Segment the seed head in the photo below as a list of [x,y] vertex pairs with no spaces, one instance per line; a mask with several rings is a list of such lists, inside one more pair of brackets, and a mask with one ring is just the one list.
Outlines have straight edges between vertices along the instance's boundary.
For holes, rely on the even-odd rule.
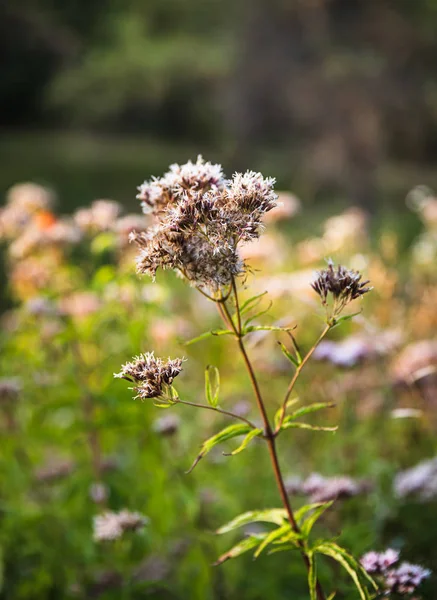
[[330,317],[332,319],[338,316],[346,305],[370,291],[373,287],[366,287],[369,282],[368,280],[361,282],[362,276],[358,271],[351,270],[339,265],[335,269],[333,262],[330,260],[327,268],[317,273],[318,277],[311,285],[320,297],[324,306],[328,307],[330,296],[333,301],[332,311]]
[[224,180],[221,166],[207,163],[200,156],[195,164],[189,162],[184,165],[172,165],[169,172],[160,179],[156,179],[141,185],[139,197],[143,202],[143,209],[155,216],[156,224],[146,232],[132,233],[131,240],[136,242],[140,249],[137,264],[137,272],[155,277],[158,268],[176,270],[193,285],[216,291],[230,283],[232,279],[245,271],[246,267],[239,254],[238,245],[259,237],[262,227],[262,216],[275,206],[277,197],[273,190],[274,180],[251,171],[244,174],[235,174],[231,181]]
[[132,361],[125,364],[120,372],[114,375],[114,377],[125,379],[137,385],[134,388],[138,397],[142,399],[159,397],[163,395],[167,386],[171,386],[175,377],[181,372],[183,359],[169,359],[166,361],[160,358],[156,358],[153,352],[139,355]]

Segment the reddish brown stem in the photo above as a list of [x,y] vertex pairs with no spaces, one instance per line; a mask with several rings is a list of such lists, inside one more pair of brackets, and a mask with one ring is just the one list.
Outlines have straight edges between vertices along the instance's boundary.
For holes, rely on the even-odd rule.
[[[263,421],[264,429],[264,437],[267,443],[275,479],[281,498],[284,507],[293,530],[299,535],[300,529],[294,515],[285,486],[283,477],[279,463],[276,446],[275,433],[272,429],[254,370],[245,348],[242,336],[241,325],[237,328],[234,324],[226,303],[222,303],[219,309],[219,311],[226,325],[231,327],[234,332],[240,352],[243,358],[252,386],[257,404]],[[309,572],[310,569],[310,562],[305,550],[303,542],[299,540],[300,551],[306,567]],[[316,585],[317,600],[325,600],[325,596],[323,591],[319,582],[317,580]],[[236,304],[236,309],[239,314],[239,307],[236,287],[233,281],[233,287]],[[240,318],[238,322],[240,325]]]

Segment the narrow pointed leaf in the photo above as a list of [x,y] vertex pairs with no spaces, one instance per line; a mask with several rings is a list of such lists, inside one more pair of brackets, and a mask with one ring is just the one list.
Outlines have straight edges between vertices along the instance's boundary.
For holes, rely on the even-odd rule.
[[331,326],[331,329],[339,325],[343,322],[348,321],[355,317],[356,316],[358,316],[362,312],[361,310],[357,312],[352,314],[342,316],[335,319],[335,323]]
[[348,553],[333,542],[325,542],[317,546],[317,547],[313,550],[330,557],[340,564],[346,571],[352,579],[360,596],[361,600],[372,600],[369,592],[360,580],[359,574],[361,574],[361,570],[355,560]]
[[229,335],[233,335],[234,332],[231,330],[227,330],[220,329],[216,330],[213,330],[205,332],[196,337],[182,343],[186,346],[188,346],[198,342],[206,339],[209,337],[214,336]]
[[314,510],[304,521],[301,526],[301,531],[304,538],[308,539],[310,533],[314,525],[317,521],[323,514],[333,503],[332,501],[322,504],[316,508]]
[[205,370],[205,393],[207,401],[209,405],[215,408],[217,406],[219,398],[220,380],[219,370],[215,367],[208,365]]
[[255,429],[252,429],[246,436],[240,446],[230,453],[222,453],[226,456],[231,456],[235,455],[239,453],[246,448],[252,439],[258,436],[263,433],[263,430],[259,428]]
[[255,306],[261,299],[263,297],[269,292],[265,291],[248,299],[244,302],[242,304],[240,307],[240,315],[242,315]]
[[252,316],[247,319],[244,324],[244,328],[246,328],[251,322],[267,313],[271,308],[273,304],[274,303],[270,302],[267,308],[260,311],[256,313]]
[[[274,418],[275,426],[278,427],[282,415],[283,407],[280,407],[275,414]],[[285,409],[285,410],[300,401],[298,397],[296,398],[290,399],[286,402]]]
[[251,325],[244,329],[244,333],[248,333],[256,331],[269,331],[284,332],[288,332],[293,330],[297,327],[295,326],[291,327],[269,326],[255,326]]
[[305,519],[308,514],[317,509],[323,506],[327,503],[320,502],[315,503],[307,504],[301,507],[294,512],[295,518],[300,526]]
[[326,408],[331,408],[336,405],[333,403],[324,402],[322,403],[313,403],[299,408],[290,415],[289,414],[290,419],[295,419],[305,415],[320,411]]
[[278,345],[279,345],[282,351],[282,352],[291,363],[296,367],[300,366],[299,365],[298,359],[293,356],[282,342],[278,341]]
[[257,558],[260,554],[268,545],[284,535],[290,531],[291,527],[288,522],[280,527],[270,532],[264,539],[258,547],[254,554],[254,558]]
[[201,450],[187,473],[191,472],[201,459],[217,445],[235,437],[249,433],[252,429],[249,425],[241,424],[231,425],[205,441],[202,445]]
[[263,538],[263,536],[252,536],[244,539],[225,553],[220,556],[214,564],[216,566],[221,564],[230,559],[235,558],[251,550],[257,546]]
[[285,420],[281,428],[283,430],[293,428],[303,429],[315,431],[333,432],[337,431],[338,427],[336,426],[333,427],[315,426],[305,423],[296,422],[292,421],[287,421]]
[[262,522],[273,523],[279,525],[283,525],[287,518],[287,514],[285,509],[266,509],[268,510],[250,511],[243,513],[218,529],[216,533],[221,534],[227,533],[248,524]]

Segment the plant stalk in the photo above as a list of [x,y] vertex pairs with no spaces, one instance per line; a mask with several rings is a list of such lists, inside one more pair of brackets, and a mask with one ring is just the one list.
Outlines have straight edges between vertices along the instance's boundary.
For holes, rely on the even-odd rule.
[[[241,322],[238,299],[235,281],[233,281],[233,288],[238,316],[239,329],[235,326],[228,308],[225,302],[221,304],[219,311],[225,323],[233,329],[239,349],[244,361],[253,389],[256,401],[263,421],[264,429],[264,437],[267,443],[270,456],[275,479],[281,498],[283,505],[286,510],[289,521],[295,533],[300,534],[300,529],[294,515],[285,486],[283,477],[279,463],[276,446],[276,433],[272,430],[256,376],[242,339]],[[299,542],[300,551],[306,567],[309,572],[310,569],[310,562],[306,552],[302,541]],[[325,596],[319,581],[316,582],[316,588],[317,600],[325,600]]]

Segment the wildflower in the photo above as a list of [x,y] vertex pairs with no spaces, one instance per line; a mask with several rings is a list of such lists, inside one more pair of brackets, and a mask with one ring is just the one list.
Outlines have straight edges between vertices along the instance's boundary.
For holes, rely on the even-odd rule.
[[143,202],[143,211],[152,213],[156,219],[155,225],[145,232],[133,233],[130,238],[141,248],[137,261],[137,270],[154,278],[159,268],[176,270],[193,285],[205,287],[215,292],[229,284],[233,278],[246,271],[246,267],[238,252],[238,245],[258,238],[262,227],[262,216],[276,205],[276,195],[273,190],[274,181],[250,170],[244,174],[236,173],[230,181],[225,180],[220,166],[205,162],[200,156],[195,164],[189,162],[184,165],[172,165],[163,178],[147,182],[140,187],[139,197]]
[[395,495],[399,498],[405,498],[411,495],[416,495],[420,500],[425,501],[430,500],[437,497],[437,458],[423,461],[411,468],[403,471],[397,474],[393,484]]
[[335,321],[335,318],[339,316],[345,306],[354,300],[362,296],[371,290],[371,287],[366,287],[369,281],[361,282],[362,275],[357,271],[350,270],[340,265],[335,269],[331,259],[328,263],[328,268],[318,272],[318,278],[310,285],[319,295],[324,306],[328,308],[328,300],[331,296],[333,300],[333,304],[330,315],[328,317],[329,321]]
[[134,231],[141,231],[146,229],[147,225],[147,218],[143,215],[129,214],[124,216],[117,219],[113,225],[113,229],[117,236],[119,246],[125,246],[129,242],[129,238],[130,234]]
[[334,252],[338,252],[342,249],[347,249],[348,253],[365,245],[366,241],[366,215],[362,210],[356,207],[352,207],[339,215],[331,217],[324,223],[324,232],[322,240],[324,245],[325,253]]
[[379,553],[372,551],[365,554],[360,561],[364,569],[370,574],[382,574],[389,568],[399,561],[399,551],[389,548],[385,552]]
[[107,200],[96,200],[91,204],[90,208],[85,208],[77,210],[73,217],[75,223],[81,230],[87,233],[97,233],[110,230],[113,226],[121,212],[121,205],[115,201]]
[[342,499],[353,497],[367,491],[369,486],[368,482],[356,480],[346,476],[341,476],[325,477],[317,473],[312,473],[300,486],[299,491],[310,497],[311,502],[326,502],[331,500]]
[[394,594],[402,596],[413,594],[422,582],[431,575],[431,571],[420,566],[406,562],[401,563],[399,566],[394,566],[399,560],[399,552],[393,549],[388,549],[384,552],[380,553],[373,551],[369,552],[362,557],[360,561],[364,569],[376,579],[380,586],[383,596],[390,596]]
[[94,531],[93,535],[94,541],[98,542],[103,541],[112,541],[121,538],[126,531],[135,531],[147,524],[147,518],[137,512],[131,512],[125,509],[117,513],[108,511],[100,515],[95,516],[93,527]]
[[107,486],[103,483],[99,482],[95,482],[90,485],[89,491],[89,495],[93,502],[100,504],[105,503],[109,496],[109,490]]
[[406,594],[411,594],[415,592],[417,587],[421,584],[423,580],[427,578],[431,575],[431,571],[420,566],[412,564],[404,561],[398,568],[388,571],[385,577],[384,586],[389,594],[397,593],[401,595]]
[[122,378],[137,384],[133,389],[136,391],[138,397],[142,399],[149,398],[156,398],[164,395],[166,387],[171,386],[175,377],[179,375],[182,369],[182,365],[183,359],[179,358],[165,361],[160,358],[156,358],[153,352],[138,355],[132,362],[126,363],[118,374],[114,374],[114,377]]
[[177,199],[184,191],[189,190],[196,192],[204,192],[214,189],[220,189],[224,186],[225,181],[221,165],[207,162],[199,155],[195,164],[190,161],[183,165],[172,164],[167,172],[160,178],[154,178],[150,181],[145,181],[138,189],[137,199],[142,200],[141,205],[144,213],[152,213],[157,214],[169,204],[174,203]]
[[300,201],[294,194],[286,192],[279,192],[277,206],[265,215],[264,222],[272,223],[278,221],[291,219],[293,217],[300,211],[301,205]]
[[0,402],[9,402],[17,400],[21,391],[21,385],[20,381],[16,378],[2,378],[0,381]]
[[98,311],[101,306],[101,301],[95,293],[86,291],[78,291],[62,298],[59,303],[59,309],[61,314],[67,315],[73,317],[83,318]]
[[387,330],[382,332],[374,331],[364,334],[352,335],[340,341],[323,340],[317,347],[314,353],[315,360],[327,360],[336,366],[345,367],[352,367],[367,359],[376,359],[381,356],[389,354],[402,342],[402,335],[400,331],[396,330]]

